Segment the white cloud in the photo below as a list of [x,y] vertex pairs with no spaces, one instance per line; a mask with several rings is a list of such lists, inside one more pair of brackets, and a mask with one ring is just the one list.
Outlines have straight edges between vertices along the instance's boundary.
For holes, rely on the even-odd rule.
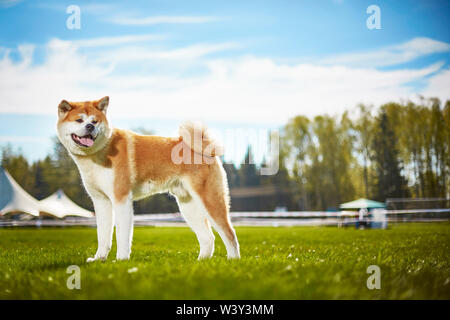
[[[239,44],[234,42],[212,43],[202,43],[174,49],[166,49],[159,46],[148,46],[147,43],[165,39],[166,35],[154,34],[146,34],[142,35],[131,35],[83,39],[67,41],[67,40],[53,39],[47,46],[51,49],[55,49],[54,46],[63,47],[73,52],[82,49],[100,48],[100,50],[83,50],[86,59],[93,63],[104,64],[102,63],[112,64],[132,62],[141,62],[147,60],[159,60],[175,60],[185,63],[190,60],[195,60],[214,53],[230,50],[243,47]],[[0,47],[0,54],[10,53],[10,49]],[[22,56],[28,59],[29,54]],[[103,47],[112,47],[103,50]],[[19,46],[20,51],[23,46]]]
[[[327,66],[305,63],[293,65],[279,64],[270,59],[250,57],[231,59],[200,60],[205,63],[206,72],[199,75],[179,76],[173,73],[123,74],[116,72],[113,67],[106,67],[80,53],[74,45],[69,42],[54,39],[47,44],[49,54],[41,65],[30,64],[32,47],[23,47],[20,52],[24,58],[20,63],[13,63],[6,54],[0,61],[0,102],[0,112],[39,113],[55,114],[56,107],[61,99],[80,101],[95,99],[109,94],[111,100],[110,114],[114,117],[141,117],[173,119],[198,119],[247,123],[283,124],[288,118],[298,114],[312,116],[323,113],[337,114],[361,102],[378,105],[394,100],[414,98],[416,93],[439,93],[442,100],[450,98],[448,87],[450,75],[449,70],[441,71],[442,64],[436,64],[416,70],[408,69],[383,71],[370,68],[359,68],[343,66]],[[166,56],[175,59],[187,56],[198,57],[211,51],[191,47],[177,49],[177,53]],[[428,86],[421,92],[414,92],[407,84],[415,81],[428,81]],[[108,50],[104,56],[118,59],[115,55],[108,55]],[[148,58],[153,57],[150,51]]]
[[157,34],[144,34],[142,35],[128,35],[122,36],[102,37],[87,39],[74,40],[72,43],[80,47],[96,47],[126,44],[140,42],[144,42],[158,40],[162,40],[166,38],[166,36]]
[[12,7],[18,4],[24,0],[0,0],[0,7],[7,8]]
[[[224,17],[210,16],[193,16],[183,15],[175,16],[165,15],[141,17],[136,17],[140,14],[135,11],[131,11],[123,6],[119,3],[87,3],[83,4],[79,4],[82,16],[84,13],[103,17],[102,20],[108,22],[119,25],[132,26],[145,26],[161,24],[198,24],[221,21],[225,19]],[[39,2],[37,3],[31,3],[32,6],[43,9],[61,11],[65,11],[69,4]],[[24,0],[0,0],[0,7],[4,1],[5,5],[11,3],[13,5]]]
[[47,143],[49,139],[48,138],[48,137],[25,136],[0,136],[0,143],[19,143],[28,142],[43,143]]
[[[86,13],[88,14],[97,15],[110,14],[114,11],[121,10],[121,9],[117,4],[97,3],[86,3],[82,4],[74,4],[79,6],[81,10],[82,15]],[[66,3],[44,2],[38,1],[40,2],[36,2],[30,3],[30,7],[31,6],[42,9],[48,10],[52,10],[56,11],[65,12],[70,3]],[[11,0],[16,1],[18,0]]]
[[367,52],[353,53],[348,53],[329,57],[320,61],[320,63],[328,65],[344,65],[356,67],[363,67],[367,68],[388,66],[406,63],[423,56],[436,53],[450,52],[450,44],[428,38],[415,38],[407,42],[397,45],[390,46],[377,50]]
[[151,16],[149,17],[140,18],[128,17],[114,17],[107,20],[116,24],[122,25],[141,26],[145,26],[159,24],[193,24],[213,22],[218,21],[223,19],[212,16]]
[[446,69],[438,74],[431,78],[430,78],[428,87],[424,89],[421,93],[424,97],[436,97],[443,101],[450,99],[450,69]]
[[234,49],[239,47],[238,43],[229,42],[224,43],[210,44],[198,44],[170,50],[153,49],[140,46],[132,47],[123,47],[100,54],[96,59],[103,62],[124,62],[150,60],[178,60],[182,61],[200,58],[210,54],[227,50]]

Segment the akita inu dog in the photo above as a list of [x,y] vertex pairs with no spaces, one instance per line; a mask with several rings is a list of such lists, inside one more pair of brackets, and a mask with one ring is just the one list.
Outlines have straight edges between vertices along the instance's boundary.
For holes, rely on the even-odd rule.
[[195,233],[200,244],[199,259],[212,257],[214,249],[214,236],[210,225],[218,232],[226,247],[228,258],[240,258],[238,241],[229,216],[229,200],[227,179],[219,158],[221,149],[208,133],[205,127],[190,123],[180,125],[180,137],[175,138],[141,135],[128,131],[110,127],[106,115],[110,97],[105,97],[97,101],[79,102],[69,102],[64,100],[59,104],[57,129],[58,137],[76,163],[81,175],[83,183],[93,202],[97,225],[98,249],[94,257],[88,258],[87,262],[106,259],[111,248],[114,225],[116,226],[117,250],[117,260],[125,260],[130,258],[133,229],[133,209],[132,202],[156,193],[169,192],[176,197],[181,212],[187,223]]

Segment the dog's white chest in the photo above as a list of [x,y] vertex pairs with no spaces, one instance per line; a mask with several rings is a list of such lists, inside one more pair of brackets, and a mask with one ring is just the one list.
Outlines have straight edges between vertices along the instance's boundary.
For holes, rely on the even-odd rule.
[[78,165],[79,169],[84,185],[91,196],[93,196],[93,193],[99,192],[111,198],[113,194],[114,178],[114,174],[112,168],[107,168],[92,161],[83,159],[75,159],[76,164]]

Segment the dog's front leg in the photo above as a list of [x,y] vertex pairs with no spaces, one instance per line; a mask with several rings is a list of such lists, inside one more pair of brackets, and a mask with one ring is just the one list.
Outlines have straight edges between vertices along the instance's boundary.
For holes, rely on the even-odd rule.
[[97,260],[106,260],[112,244],[112,238],[114,222],[114,217],[112,211],[112,206],[111,202],[108,198],[104,197],[97,197],[93,198],[93,202],[95,211],[97,226],[98,249],[94,257],[87,258],[87,262],[91,262]]
[[131,197],[131,195],[123,200],[114,202],[114,209],[116,224],[117,255],[117,260],[128,260],[130,256],[131,250],[131,246],[133,234],[133,207]]

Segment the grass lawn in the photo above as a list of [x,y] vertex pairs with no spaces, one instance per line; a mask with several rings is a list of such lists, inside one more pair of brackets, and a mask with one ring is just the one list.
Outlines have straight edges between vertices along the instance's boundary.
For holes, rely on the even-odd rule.
[[[170,227],[136,227],[131,261],[115,262],[115,247],[107,262],[85,263],[87,257],[92,256],[96,249],[96,230],[92,228],[0,228],[0,299],[450,299],[450,223],[407,223],[391,225],[388,230],[371,230],[339,229],[332,227],[292,227],[286,228],[240,227],[236,229],[240,241],[242,260],[228,262],[223,244],[217,234],[215,257],[206,261],[197,261],[198,245],[194,233],[187,228]],[[70,265],[78,265],[81,269],[81,290],[69,290],[66,285],[67,277],[66,268]],[[381,290],[369,290],[365,284],[370,275],[365,272],[369,265],[378,265],[381,269]]]

